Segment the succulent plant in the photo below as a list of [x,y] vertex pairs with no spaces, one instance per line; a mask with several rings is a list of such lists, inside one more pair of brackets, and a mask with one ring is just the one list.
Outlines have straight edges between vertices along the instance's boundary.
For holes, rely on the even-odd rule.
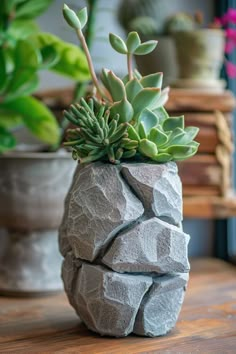
[[126,42],[114,33],[109,35],[110,45],[118,52],[127,56],[128,75],[121,79],[109,70],[103,69],[101,73],[101,83],[95,73],[91,57],[83,35],[82,30],[86,23],[87,16],[85,7],[77,15],[65,5],[63,12],[65,19],[76,31],[85,52],[96,92],[93,98],[81,99],[79,103],[71,106],[63,115],[77,127],[68,131],[68,140],[65,144],[73,147],[73,157],[83,163],[94,161],[100,159],[109,161],[113,163],[119,163],[121,158],[140,158],[147,159],[162,163],[173,160],[183,160],[195,154],[199,144],[193,140],[198,132],[198,128],[192,127],[184,128],[184,117],[170,117],[163,107],[168,98],[168,88],[162,90],[163,73],[156,73],[144,76],[132,68],[132,56],[149,54],[156,47],[157,41],[152,40],[142,43],[137,32],[129,32]]

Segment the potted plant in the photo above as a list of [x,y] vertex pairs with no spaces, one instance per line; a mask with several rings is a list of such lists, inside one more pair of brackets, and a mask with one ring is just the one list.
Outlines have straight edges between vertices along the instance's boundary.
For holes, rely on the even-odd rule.
[[165,22],[169,15],[171,10],[170,3],[164,0],[123,0],[121,3],[118,14],[118,18],[120,23],[127,33],[131,31],[137,31],[143,41],[150,39],[158,40],[158,48],[157,48],[147,55],[134,57],[138,68],[142,75],[147,75],[154,72],[160,71],[164,73],[163,82],[164,87],[172,83],[176,79],[178,78],[178,69],[175,57],[176,56],[174,40],[171,36],[166,33]]
[[166,32],[174,38],[176,50],[176,56],[179,73],[179,78],[170,85],[182,88],[198,88],[208,90],[223,90],[225,87],[225,81],[220,79],[220,73],[224,60],[225,36],[224,30],[221,29],[213,24],[208,27],[210,28],[198,28],[198,25],[202,23],[202,16],[201,12],[196,12],[195,16],[191,16],[183,12],[179,12],[169,17],[166,21]]
[[[0,9],[0,172],[0,227],[5,229],[5,238],[1,236],[0,281],[0,289],[1,293],[35,294],[41,292],[58,290],[62,288],[60,277],[60,265],[61,259],[57,249],[57,229],[60,223],[63,210],[63,199],[71,182],[74,165],[66,151],[60,148],[62,139],[64,134],[65,122],[60,122],[42,101],[33,96],[38,87],[40,70],[49,69],[77,80],[84,81],[90,78],[85,56],[81,49],[74,45],[64,42],[52,34],[41,32],[33,19],[47,9],[52,0],[37,1],[33,0],[12,0],[2,2]],[[27,130],[38,139],[32,144],[29,140],[29,134],[25,137]]]
[[192,127],[184,128],[184,117],[170,117],[163,106],[168,97],[168,91],[162,91],[162,72],[144,76],[132,68],[132,55],[144,55],[152,51],[156,46],[156,41],[141,42],[137,32],[130,32],[126,41],[113,34],[109,36],[112,47],[118,52],[127,56],[128,75],[121,79],[111,71],[103,69],[101,75],[102,84],[95,74],[92,61],[82,32],[87,20],[86,7],[76,13],[65,5],[63,11],[65,19],[76,32],[85,52],[96,92],[92,97],[82,98],[79,103],[70,106],[63,115],[76,126],[68,131],[66,144],[73,148],[72,157],[79,161],[71,186],[65,201],[65,210],[59,233],[59,243],[61,252],[64,257],[62,276],[69,301],[88,328],[103,335],[121,337],[133,332],[139,335],[152,336],[164,335],[175,325],[183,300],[188,278],[189,266],[187,255],[189,236],[182,231],[182,198],[181,185],[175,161],[186,159],[197,152],[198,144],[194,139],[198,132],[198,128]]

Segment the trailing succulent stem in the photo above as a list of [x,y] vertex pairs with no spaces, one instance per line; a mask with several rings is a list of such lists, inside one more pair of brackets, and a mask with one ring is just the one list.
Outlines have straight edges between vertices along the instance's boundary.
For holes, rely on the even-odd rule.
[[163,107],[168,98],[169,88],[162,90],[163,73],[156,73],[144,76],[132,68],[132,56],[149,54],[155,48],[158,42],[153,40],[142,43],[137,32],[129,32],[126,42],[115,34],[110,33],[109,38],[111,46],[118,52],[127,56],[128,75],[121,79],[109,70],[103,69],[101,73],[101,83],[97,78],[87,44],[82,31],[87,21],[87,8],[81,9],[77,15],[65,5],[63,11],[64,16],[69,25],[74,28],[85,52],[93,83],[98,92],[95,96],[87,100],[81,99],[79,103],[71,106],[69,110],[63,114],[76,128],[68,130],[68,140],[64,145],[73,147],[73,157],[82,163],[86,163],[97,160],[106,160],[112,163],[119,163],[122,158],[142,157],[160,163],[175,160],[182,160],[192,156],[196,153],[199,145],[194,139],[198,132],[198,128],[192,127],[184,128],[184,117],[170,117]]

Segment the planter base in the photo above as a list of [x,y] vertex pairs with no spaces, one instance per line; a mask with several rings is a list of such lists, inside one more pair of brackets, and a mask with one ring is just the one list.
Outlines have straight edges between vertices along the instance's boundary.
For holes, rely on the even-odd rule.
[[179,88],[192,89],[200,89],[201,91],[214,92],[222,92],[224,91],[226,86],[226,81],[224,80],[210,79],[181,79],[181,78],[171,83],[171,87]]
[[57,239],[57,230],[50,230],[27,232],[13,230],[9,230],[5,236],[5,246],[0,258],[0,293],[5,295],[20,296],[44,295],[62,290],[62,284],[60,276],[60,271],[61,257],[58,250]]

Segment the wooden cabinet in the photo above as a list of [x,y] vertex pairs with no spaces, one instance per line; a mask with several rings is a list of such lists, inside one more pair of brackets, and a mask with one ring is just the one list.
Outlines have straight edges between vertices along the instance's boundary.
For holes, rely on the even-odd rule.
[[168,111],[171,116],[185,115],[186,126],[198,126],[200,131],[196,139],[200,144],[198,153],[193,157],[185,161],[178,163],[180,175],[183,183],[184,205],[184,214],[189,217],[222,218],[236,215],[236,201],[232,186],[232,155],[234,146],[232,128],[232,112],[235,106],[235,98],[229,90],[222,93],[209,93],[196,90],[172,89],[170,93],[170,98],[166,106]]

